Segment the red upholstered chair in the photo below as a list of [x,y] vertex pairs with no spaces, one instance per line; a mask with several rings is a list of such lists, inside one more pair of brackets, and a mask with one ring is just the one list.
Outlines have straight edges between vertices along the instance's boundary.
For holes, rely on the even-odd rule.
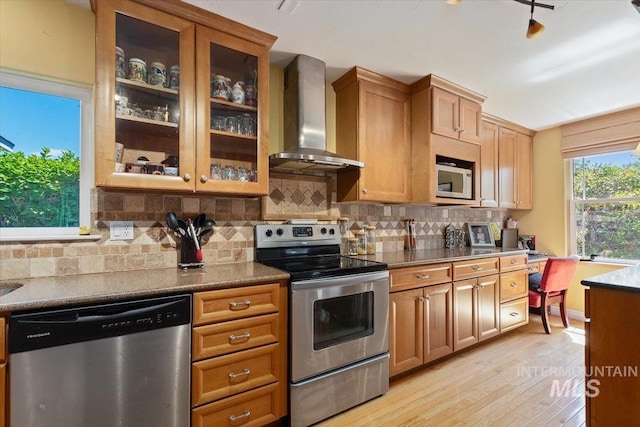
[[562,320],[565,328],[568,328],[568,318],[565,303],[566,293],[571,284],[573,278],[580,258],[576,255],[567,257],[552,257],[548,258],[543,274],[536,273],[529,275],[529,306],[535,308],[539,308],[542,319],[543,325],[547,334],[550,333],[548,318],[548,312],[549,306],[554,304],[559,303]]

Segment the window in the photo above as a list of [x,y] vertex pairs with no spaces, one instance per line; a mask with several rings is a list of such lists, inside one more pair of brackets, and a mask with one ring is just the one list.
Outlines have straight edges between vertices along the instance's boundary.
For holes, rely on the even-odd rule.
[[571,232],[575,253],[587,257],[595,254],[605,259],[628,260],[640,260],[640,158],[631,156],[631,151],[621,152],[582,157],[572,159],[572,199],[571,203],[572,225]]
[[27,238],[78,235],[78,225],[90,225],[90,189],[93,184],[93,144],[92,89],[80,86],[11,73],[3,70],[0,74],[0,240],[13,240]]

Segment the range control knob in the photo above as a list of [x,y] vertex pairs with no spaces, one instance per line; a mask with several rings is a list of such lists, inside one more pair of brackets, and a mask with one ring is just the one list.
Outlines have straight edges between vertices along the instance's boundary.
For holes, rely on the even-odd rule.
[[335,230],[336,229],[332,228],[330,229],[329,230],[329,234],[331,235],[335,235]]
[[267,237],[271,237],[273,233],[274,232],[270,229],[267,229],[265,233]]
[[323,235],[327,233],[327,229],[324,227],[322,227],[320,231]]
[[276,230],[276,234],[279,236],[282,236],[284,232],[283,229],[279,228]]

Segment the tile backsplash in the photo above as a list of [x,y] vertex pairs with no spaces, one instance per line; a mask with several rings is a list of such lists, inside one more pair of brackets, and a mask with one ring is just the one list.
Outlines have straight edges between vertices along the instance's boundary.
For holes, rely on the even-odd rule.
[[[214,231],[203,243],[203,259],[208,264],[254,261],[254,226],[265,222],[262,215],[263,203],[262,198],[238,198],[201,195],[186,195],[118,192],[96,189],[92,198],[92,234],[100,236],[99,241],[52,242],[34,243],[10,242],[0,243],[0,280],[146,269],[177,266],[178,256],[176,247],[179,239],[166,227],[165,214],[171,210],[181,217],[193,217],[202,212],[217,222]],[[496,222],[501,224],[508,215],[507,211],[496,209],[473,209],[465,207],[438,207],[407,205],[389,205],[365,203],[333,203],[330,209],[330,215],[334,222],[340,216],[349,217],[352,231],[369,224],[376,226],[378,252],[404,250],[404,218],[414,218],[416,222],[418,250],[444,247],[443,230],[450,222],[460,229],[467,222]],[[109,222],[115,220],[134,221],[134,239],[127,241],[110,241]],[[295,206],[289,206],[289,212],[295,212]],[[335,184],[332,197],[335,201]]]

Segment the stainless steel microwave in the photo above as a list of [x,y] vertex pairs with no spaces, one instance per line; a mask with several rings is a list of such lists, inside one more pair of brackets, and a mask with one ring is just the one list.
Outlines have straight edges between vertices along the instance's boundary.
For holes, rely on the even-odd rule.
[[439,197],[463,199],[473,199],[473,170],[444,164],[436,164],[436,175],[437,181],[436,196]]

